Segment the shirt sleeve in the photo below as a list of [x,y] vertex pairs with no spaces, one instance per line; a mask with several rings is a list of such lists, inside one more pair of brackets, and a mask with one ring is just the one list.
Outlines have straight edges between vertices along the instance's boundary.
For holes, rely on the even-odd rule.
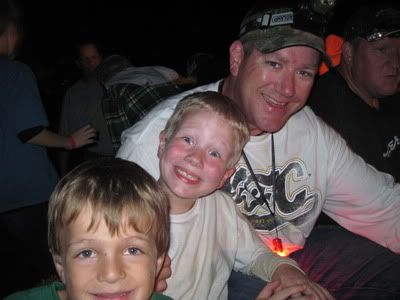
[[326,198],[323,210],[326,214],[348,230],[372,240],[396,253],[400,253],[400,185],[394,182],[394,178],[390,175],[379,171],[367,163],[359,156],[350,150],[343,138],[332,129],[321,122],[324,132],[324,138],[325,150],[328,151],[329,158],[327,174]]
[[15,120],[16,131],[19,133],[25,130],[39,126],[48,127],[48,121],[40,96],[35,77],[30,69],[24,65],[20,65],[20,67],[15,74],[15,84],[16,88],[13,90],[15,102],[14,120]]
[[288,264],[303,272],[294,260],[284,257],[280,257],[274,253],[267,247],[263,243],[252,226],[236,208],[238,235],[237,245],[238,244],[237,254],[234,266],[234,271],[240,271],[244,273],[254,275],[266,281],[271,281],[274,271],[282,264]]

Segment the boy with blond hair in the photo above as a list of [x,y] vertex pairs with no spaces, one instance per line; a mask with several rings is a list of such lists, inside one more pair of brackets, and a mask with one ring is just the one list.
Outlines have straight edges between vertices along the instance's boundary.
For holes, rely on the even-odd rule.
[[6,300],[19,299],[111,299],[142,300],[171,299],[166,296],[153,294],[155,279],[162,265],[169,241],[168,201],[165,194],[150,175],[136,164],[116,158],[107,158],[85,162],[70,172],[58,183],[49,203],[49,217],[48,236],[49,246],[57,272],[62,282],[55,282],[49,285],[13,294]]
[[[179,103],[160,135],[160,142],[158,150],[160,173],[159,183],[163,186],[169,197],[170,211],[171,243],[168,254],[171,258],[172,277],[167,280],[168,287],[165,293],[175,299],[227,299],[227,282],[232,270],[254,275],[266,281],[280,281],[280,286],[276,283],[266,288],[259,294],[258,299],[286,299],[291,296],[308,296],[313,295],[315,299],[332,299],[328,292],[318,285],[309,281],[293,260],[277,256],[263,244],[253,228],[238,211],[230,196],[216,190],[222,187],[225,181],[235,170],[235,165],[241,155],[243,147],[249,139],[249,131],[245,118],[230,99],[216,92],[201,92],[187,96]],[[272,298],[270,293],[266,293],[267,289],[274,289]]]

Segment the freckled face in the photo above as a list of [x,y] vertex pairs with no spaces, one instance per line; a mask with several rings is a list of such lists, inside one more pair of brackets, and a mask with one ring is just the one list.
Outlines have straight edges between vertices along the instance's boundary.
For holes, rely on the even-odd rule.
[[233,154],[233,137],[232,130],[225,120],[218,116],[214,113],[203,110],[189,113],[185,116],[178,129],[167,145],[161,137],[160,149],[159,153],[161,181],[174,196],[174,198],[182,198],[187,202],[191,203],[200,197],[207,195],[211,193],[221,186],[230,174],[227,170],[227,165]]

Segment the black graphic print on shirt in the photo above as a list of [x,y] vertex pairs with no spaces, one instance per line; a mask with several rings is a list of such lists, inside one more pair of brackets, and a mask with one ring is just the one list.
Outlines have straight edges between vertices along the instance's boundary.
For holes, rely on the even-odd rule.
[[[276,192],[275,211],[272,199],[272,178],[271,167],[268,171],[260,170],[253,170],[258,180],[269,206],[275,214],[276,222],[278,228],[286,227],[289,222],[296,226],[303,224],[308,218],[309,215],[315,213],[319,199],[319,194],[310,190],[309,186],[305,182],[309,175],[303,162],[297,159],[289,162],[281,168],[276,167]],[[231,195],[241,211],[249,220],[256,229],[271,232],[275,229],[273,217],[262,199],[255,183],[246,165],[242,164],[237,166],[236,172],[224,186],[224,191]]]

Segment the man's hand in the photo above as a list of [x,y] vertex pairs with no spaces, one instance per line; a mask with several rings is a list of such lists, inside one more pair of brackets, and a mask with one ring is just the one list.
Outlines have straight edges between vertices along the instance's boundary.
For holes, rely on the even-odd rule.
[[[306,286],[302,284],[289,286],[291,287],[281,288],[278,292],[278,287],[279,289],[282,283],[278,280],[272,282],[267,284],[259,294],[255,300],[278,300],[295,299],[291,297],[295,297],[305,291]],[[312,299],[312,296],[301,296],[295,298],[301,300]]]
[[172,273],[171,268],[171,260],[169,256],[167,255],[166,254],[164,261],[164,262],[159,274],[158,275],[156,281],[155,291],[159,293],[160,293],[164,292],[167,288],[167,284],[166,280],[170,277]]
[[324,288],[318,284],[310,280],[300,271],[294,267],[290,265],[286,264],[281,264],[275,271],[272,277],[272,280],[280,280],[281,286],[276,288],[277,291],[280,291],[286,288],[298,285],[304,285],[305,289],[302,291],[292,295],[291,297],[293,298],[305,296],[313,296],[312,300],[313,299],[318,300],[332,300],[334,299],[330,293]]

